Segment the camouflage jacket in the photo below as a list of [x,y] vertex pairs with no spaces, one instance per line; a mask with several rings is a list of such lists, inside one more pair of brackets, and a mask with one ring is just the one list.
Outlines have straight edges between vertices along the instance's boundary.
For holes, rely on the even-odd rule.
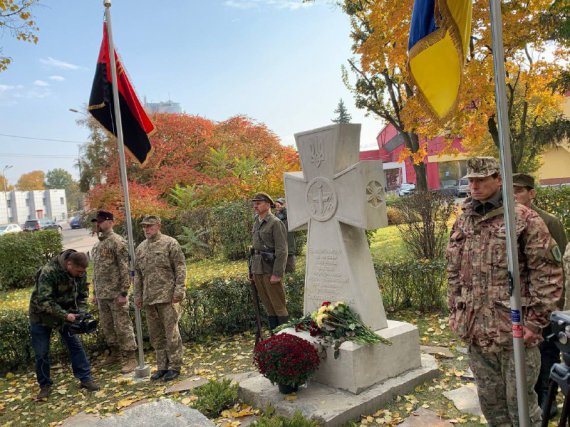
[[[474,212],[471,199],[467,199],[463,207],[463,213],[459,216],[452,229],[447,249],[448,273],[448,302],[450,327],[467,343],[479,345],[485,351],[494,352],[512,347],[512,331],[509,291],[505,224],[503,217],[504,207],[497,208],[483,216]],[[515,207],[521,294],[521,302],[524,325],[530,331],[525,340],[525,346],[534,346],[542,341],[541,329],[549,323],[549,315],[554,310],[562,295],[562,272],[559,249],[540,217],[531,209],[516,203]]]
[[561,221],[555,216],[543,210],[532,204],[531,208],[536,211],[545,223],[550,233],[558,245],[560,250],[564,251],[566,246],[568,242],[564,227]]
[[39,324],[49,327],[57,327],[64,324],[67,314],[71,312],[87,312],[88,289],[85,275],[77,278],[70,276],[65,269],[65,260],[74,250],[70,249],[62,252],[59,256],[55,257],[38,272],[38,276],[31,296],[29,309],[30,323]]
[[142,242],[136,249],[135,286],[135,301],[141,301],[145,305],[149,305],[161,303],[170,303],[174,297],[182,300],[185,295],[186,266],[185,257],[179,244],[174,238],[160,233]]
[[[252,270],[253,274],[272,274],[279,277],[283,277],[288,254],[287,233],[284,224],[275,216],[269,212],[262,221],[256,216],[252,230],[253,246],[254,251],[252,262]],[[272,254],[269,257],[263,254]]]
[[128,251],[126,242],[122,237],[110,230],[100,235],[99,240],[93,248],[93,275],[94,293],[97,298],[102,299],[114,299],[122,293],[129,291]]
[[566,289],[570,289],[570,243],[568,243],[566,247],[565,252],[563,258],[564,269],[565,273]]

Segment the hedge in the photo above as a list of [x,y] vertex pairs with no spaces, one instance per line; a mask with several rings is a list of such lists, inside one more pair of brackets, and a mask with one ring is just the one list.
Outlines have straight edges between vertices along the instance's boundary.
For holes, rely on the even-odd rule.
[[[198,341],[217,334],[233,334],[255,330],[255,316],[251,293],[251,286],[245,278],[217,278],[187,289],[187,297],[182,303],[182,312],[179,326],[183,341]],[[385,307],[390,311],[406,308],[412,308],[418,310],[439,310],[444,308],[446,284],[445,263],[442,259],[434,261],[414,261],[376,264],[375,268],[377,273]],[[33,359],[29,331],[29,320],[26,312],[19,310],[0,310],[0,373],[29,366]],[[299,272],[286,276],[285,283],[288,309],[291,317],[300,317],[303,313],[304,281],[304,272]],[[86,348],[91,351],[104,349],[105,345],[101,329],[94,334],[81,336]],[[54,359],[66,357],[58,336],[55,332],[52,339],[52,355]],[[147,328],[143,309],[143,335],[145,342],[145,348],[149,349]],[[266,325],[266,316],[262,308],[263,325]],[[132,318],[134,318],[134,305],[130,304]],[[96,316],[98,312],[91,306],[92,313]]]
[[570,236],[570,186],[559,186],[557,187],[539,187],[536,189],[537,193],[535,200],[536,205],[540,208],[554,215],[561,220],[564,226],[567,236]]
[[33,285],[37,270],[50,259],[62,251],[62,238],[60,234],[57,230],[45,230],[41,231],[16,233],[7,234],[0,236],[0,279],[0,290],[29,287]]

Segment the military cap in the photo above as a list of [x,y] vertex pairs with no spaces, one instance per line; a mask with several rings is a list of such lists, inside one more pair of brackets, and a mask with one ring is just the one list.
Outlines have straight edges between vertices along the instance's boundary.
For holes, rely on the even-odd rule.
[[499,165],[496,159],[492,157],[474,157],[467,160],[467,174],[464,178],[484,178],[492,175],[496,173],[500,173]]
[[284,198],[278,198],[277,200],[276,198],[276,203],[280,203],[282,205],[286,204],[286,199]]
[[99,210],[97,213],[95,218],[90,221],[93,222],[102,222],[106,220],[113,220],[114,218],[113,214],[110,212],[102,210]]
[[148,225],[161,224],[161,220],[159,216],[153,215],[145,215],[143,219],[140,224],[143,225]]
[[534,189],[535,187],[534,178],[530,175],[523,173],[517,173],[513,175],[513,185],[516,186],[522,187],[526,187],[530,189]]
[[258,192],[260,193],[256,193],[251,200],[252,201],[261,201],[269,203],[270,205],[274,205],[273,199],[266,193],[262,192]]

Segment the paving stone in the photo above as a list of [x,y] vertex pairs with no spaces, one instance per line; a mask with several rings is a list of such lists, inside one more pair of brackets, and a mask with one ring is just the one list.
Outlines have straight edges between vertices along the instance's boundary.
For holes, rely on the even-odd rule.
[[475,379],[474,375],[471,369],[472,368],[468,368],[462,376],[461,374],[461,378],[472,381]]
[[399,424],[399,427],[451,427],[454,425],[446,420],[442,419],[434,412],[428,409],[421,408],[418,410],[413,412],[403,423]]
[[66,427],[90,427],[95,426],[100,419],[99,417],[93,414],[89,414],[84,412],[81,412],[77,414],[64,420],[61,426]]
[[420,346],[420,350],[421,352],[434,355],[437,358],[441,357],[451,359],[455,357],[455,356],[447,347],[427,346]]
[[119,414],[99,420],[94,426],[99,427],[187,427],[214,427],[215,424],[198,411],[182,404],[169,399],[161,399],[161,400],[130,407]]
[[464,347],[460,346],[457,346],[455,347],[456,351],[457,351],[463,354],[468,354],[468,349]]
[[443,393],[445,397],[451,400],[459,411],[479,416],[483,415],[482,414],[478,398],[477,389],[475,384],[471,383],[457,389]]
[[241,382],[258,375],[258,371],[249,371],[249,372],[233,374],[229,374],[224,377],[225,378],[230,379],[230,380],[239,384]]
[[167,394],[192,390],[202,385],[207,384],[208,380],[202,377],[198,376],[194,376],[180,381],[166,389],[165,393]]
[[378,384],[372,386],[358,394],[355,394],[312,381],[308,384],[300,387],[295,399],[288,398],[279,392],[276,385],[272,385],[270,381],[260,375],[255,376],[241,382],[239,386],[239,396],[241,400],[257,408],[264,408],[271,404],[278,414],[290,417],[297,411],[301,412],[306,418],[310,418],[318,422],[322,427],[334,427],[343,425],[350,421],[360,419],[361,414],[372,413],[383,407],[396,396],[410,393],[418,385],[430,380],[439,374],[437,362],[433,356],[426,354],[421,354],[421,368],[414,369]]

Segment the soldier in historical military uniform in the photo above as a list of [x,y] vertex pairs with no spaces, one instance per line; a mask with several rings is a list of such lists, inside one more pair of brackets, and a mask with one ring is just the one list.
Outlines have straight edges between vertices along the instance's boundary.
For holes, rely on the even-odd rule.
[[[295,243],[295,233],[287,231],[287,240],[288,252],[286,264],[285,269],[285,273],[291,273],[295,271],[296,262],[295,253],[296,244]],[[284,198],[278,198],[275,202],[275,216],[282,221],[284,225],[286,230],[288,230],[286,199]]]
[[90,365],[80,339],[69,331],[68,326],[75,321],[78,313],[85,313],[87,309],[88,289],[86,279],[86,269],[88,265],[88,260],[85,254],[68,249],[47,263],[38,273],[35,285],[30,300],[29,310],[32,345],[35,355],[35,365],[37,380],[40,386],[40,391],[37,397],[38,401],[47,399],[51,393],[52,381],[50,375],[50,366],[49,349],[52,330],[55,329],[60,333],[63,343],[67,347],[71,361],[74,376],[80,380],[81,387],[91,391],[97,391],[100,387],[93,381]]
[[285,293],[282,280],[284,273],[288,250],[287,243],[287,233],[284,225],[276,216],[271,213],[271,208],[274,204],[270,196],[262,192],[254,195],[252,199],[254,211],[256,215],[252,231],[253,239],[252,270],[257,291],[261,301],[268,315],[269,326],[271,330],[288,321],[288,314]]
[[139,308],[144,308],[146,316],[151,343],[156,353],[158,371],[151,376],[151,380],[155,381],[161,378],[165,381],[171,381],[180,375],[183,359],[183,347],[178,324],[180,313],[180,302],[185,298],[185,290],[186,268],[185,257],[179,243],[173,238],[160,233],[161,219],[157,216],[149,215],[144,217],[141,223],[146,239],[136,248],[135,291],[135,302]]
[[[553,215],[537,207],[533,202],[536,196],[535,183],[533,177],[527,174],[522,173],[518,173],[513,175],[514,194],[516,201],[533,210],[541,217],[561,251],[566,247],[568,242],[563,225],[559,219]],[[535,388],[538,395],[538,401],[540,406],[546,401],[549,384],[550,372],[553,365],[560,362],[560,351],[553,341],[545,339],[539,346],[541,357],[541,368],[539,378]],[[543,331],[543,337],[547,338],[552,332],[549,324]],[[552,416],[556,414],[556,405],[554,401],[550,412]],[[560,302],[559,309],[564,309],[564,297]]]
[[[447,250],[449,323],[452,330],[469,345],[470,365],[476,379],[479,399],[483,413],[491,426],[519,425],[517,405],[509,286],[507,260],[507,243],[499,168],[496,159],[489,157],[477,157],[468,160],[467,167],[471,197],[465,200],[462,210],[452,229]],[[542,330],[549,322],[550,313],[555,310],[562,295],[562,272],[560,250],[537,213],[521,204],[515,204],[516,222],[514,226],[517,234],[523,326],[521,333],[524,340],[529,412],[533,427],[541,424],[541,413],[534,388],[540,369],[540,354],[537,346],[543,340]]]
[[111,352],[108,358],[104,362],[104,366],[122,362],[121,373],[127,373],[134,371],[137,365],[136,354],[136,345],[132,323],[129,313],[128,296],[130,284],[128,266],[128,251],[126,241],[113,231],[114,218],[112,213],[101,210],[91,222],[95,222],[99,240],[93,248],[93,256],[94,266],[93,270],[94,302],[98,305],[100,325]]

